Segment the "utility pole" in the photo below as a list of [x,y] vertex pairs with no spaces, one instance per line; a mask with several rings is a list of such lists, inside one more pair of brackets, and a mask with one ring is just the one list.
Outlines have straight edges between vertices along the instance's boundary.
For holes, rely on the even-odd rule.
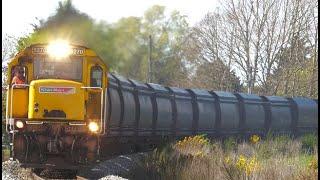
[[147,78],[147,82],[150,82],[148,83],[152,82],[152,58],[151,60],[152,52],[152,37],[153,36],[149,35],[149,50],[148,54],[149,52],[148,65],[149,65],[148,70]]

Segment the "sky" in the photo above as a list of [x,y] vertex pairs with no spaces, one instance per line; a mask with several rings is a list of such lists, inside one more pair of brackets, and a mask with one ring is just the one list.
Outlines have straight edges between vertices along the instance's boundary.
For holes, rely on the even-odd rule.
[[[183,15],[187,15],[190,25],[192,25],[201,20],[207,12],[213,11],[218,5],[218,0],[116,0],[112,1],[102,0],[73,0],[74,7],[87,14],[96,20],[99,21],[103,20],[109,23],[115,22],[122,17],[135,16],[142,16],[145,11],[153,5],[164,5],[170,13],[173,10],[177,10]],[[2,37],[6,34],[11,36],[18,37],[25,35],[32,32],[32,27],[30,24],[37,22],[36,18],[41,19],[45,19],[54,13],[58,5],[59,0],[2,0]]]

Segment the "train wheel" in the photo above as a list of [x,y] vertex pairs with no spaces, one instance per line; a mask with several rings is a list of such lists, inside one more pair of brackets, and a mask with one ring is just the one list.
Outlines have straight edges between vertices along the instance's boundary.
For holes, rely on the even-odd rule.
[[25,136],[20,135],[16,135],[16,137],[14,139],[14,145],[13,150],[15,158],[19,160],[20,162],[24,162],[26,159],[26,154],[28,150],[27,148],[27,144],[28,138]]

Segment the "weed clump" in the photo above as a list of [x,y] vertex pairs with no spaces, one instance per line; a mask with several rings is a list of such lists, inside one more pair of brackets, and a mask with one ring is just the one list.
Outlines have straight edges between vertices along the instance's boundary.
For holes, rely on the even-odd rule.
[[318,145],[318,139],[316,135],[312,134],[307,134],[301,137],[302,148],[304,148],[302,149],[309,153],[311,153],[315,150]]

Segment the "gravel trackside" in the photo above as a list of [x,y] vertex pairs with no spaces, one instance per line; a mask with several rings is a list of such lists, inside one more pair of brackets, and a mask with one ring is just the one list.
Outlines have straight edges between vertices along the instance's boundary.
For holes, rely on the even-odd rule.
[[[146,155],[146,153],[136,153],[138,154],[122,155],[118,156],[112,159],[104,161],[88,169],[83,169],[78,171],[77,175],[86,179],[114,180],[128,180],[122,177],[127,177],[131,170],[137,166],[138,166],[141,161]],[[28,180],[32,179],[32,170],[28,168],[21,168],[18,162],[9,160],[2,163],[2,179],[7,180]]]
[[17,161],[13,161],[9,160],[8,161],[2,162],[2,179],[7,180],[25,180],[29,179],[30,180],[31,174],[31,169],[26,168],[21,168],[18,162]]
[[112,180],[125,180],[122,177],[126,177],[134,167],[138,166],[139,162],[146,156],[146,153],[136,153],[138,154],[122,155],[121,155],[115,158],[102,162],[87,170],[82,171],[78,174],[81,176],[90,179]]
[[128,180],[126,179],[118,176],[111,175],[98,179],[101,180]]

